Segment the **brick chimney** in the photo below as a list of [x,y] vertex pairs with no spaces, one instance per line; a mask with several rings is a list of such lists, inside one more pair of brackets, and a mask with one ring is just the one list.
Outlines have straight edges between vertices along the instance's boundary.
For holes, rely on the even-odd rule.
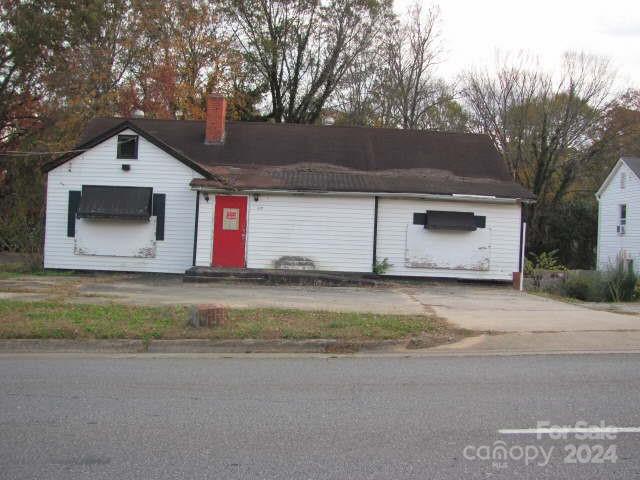
[[205,142],[207,144],[219,144],[224,142],[225,134],[226,100],[220,93],[213,93],[207,96],[206,117]]

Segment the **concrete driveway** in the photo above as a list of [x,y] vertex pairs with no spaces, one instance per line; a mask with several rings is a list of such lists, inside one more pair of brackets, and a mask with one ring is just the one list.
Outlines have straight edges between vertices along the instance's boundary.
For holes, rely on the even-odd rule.
[[640,330],[640,304],[627,304],[628,314],[613,313],[515,291],[506,286],[463,284],[451,282],[397,283],[378,288],[364,287],[313,287],[226,283],[199,284],[183,283],[181,276],[113,275],[92,276],[32,277],[28,276],[0,280],[0,298],[41,299],[55,297],[62,292],[67,301],[90,303],[115,302],[146,305],[161,305],[217,303],[233,307],[271,307],[407,314],[434,313],[464,328],[486,331],[521,332],[567,332]]
[[465,328],[480,330],[488,330],[510,332],[556,332],[640,330],[640,315],[630,313],[624,314],[592,309],[585,305],[554,300],[536,295],[519,292],[507,287],[451,284],[438,284],[411,289],[413,298],[431,309],[440,316]]
[[142,278],[112,283],[89,283],[79,290],[89,295],[114,295],[122,302],[140,304],[174,304],[219,303],[232,307],[270,307],[408,314],[434,313],[464,328],[487,331],[529,332],[585,331],[640,330],[640,316],[607,312],[516,291],[507,286],[464,284],[448,282],[432,282],[412,285],[396,284],[381,288],[359,287],[310,287],[223,283],[213,284],[186,284],[175,278]]

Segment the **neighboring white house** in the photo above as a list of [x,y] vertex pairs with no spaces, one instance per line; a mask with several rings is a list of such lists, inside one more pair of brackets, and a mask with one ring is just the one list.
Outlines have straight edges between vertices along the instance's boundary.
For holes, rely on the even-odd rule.
[[620,158],[596,194],[599,203],[598,216],[597,269],[604,270],[614,265],[621,260],[632,266],[636,271],[640,271],[640,158],[627,156]]
[[329,126],[292,125],[225,121],[226,104],[222,96],[208,98],[206,121],[191,121],[107,118],[90,121],[76,150],[48,164],[45,257],[45,268],[183,273],[192,267],[267,269],[306,269],[348,272],[370,272],[386,258],[388,275],[498,280],[512,280],[512,273],[519,271],[522,240],[522,202],[532,201],[533,195],[512,181],[501,158],[487,137],[480,135]]

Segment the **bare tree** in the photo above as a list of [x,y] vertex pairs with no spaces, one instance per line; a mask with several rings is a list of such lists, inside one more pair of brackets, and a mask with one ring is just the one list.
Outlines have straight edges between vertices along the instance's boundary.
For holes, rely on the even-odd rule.
[[383,70],[380,88],[391,108],[395,121],[401,128],[416,129],[431,128],[430,113],[441,103],[451,100],[452,96],[446,84],[435,77],[435,70],[441,51],[439,32],[440,11],[436,6],[425,12],[417,2],[408,10],[408,19],[405,23],[395,24],[390,28],[384,46]]
[[475,71],[463,73],[463,97],[472,114],[473,124],[476,130],[490,135],[495,145],[501,152],[514,179],[527,183],[520,176],[526,161],[526,146],[530,143],[526,137],[531,130],[529,113],[537,99],[541,89],[547,90],[549,78],[540,74],[538,65],[532,68],[529,59],[522,54],[514,63],[499,57],[496,70]]
[[[362,53],[358,61],[353,63],[346,71],[339,85],[329,99],[328,110],[338,112],[338,123],[346,125],[374,127],[384,125],[386,118],[390,118],[390,113],[380,101],[379,95],[381,54],[376,48],[369,48]],[[378,45],[381,39],[376,39],[371,45]]]
[[526,57],[520,56],[516,63],[501,63],[495,72],[473,72],[465,74],[463,95],[472,113],[474,123],[477,130],[488,133],[503,155],[514,178],[533,190],[539,196],[551,195],[550,201],[560,200],[579,171],[579,167],[589,160],[600,146],[593,138],[612,101],[611,90],[613,75],[608,60],[583,54],[573,54],[565,55],[562,72],[556,76],[542,72],[538,65],[528,66]]
[[600,152],[614,136],[611,131],[602,136],[602,126],[614,101],[611,91],[614,76],[608,60],[584,54],[572,53],[565,55],[562,70],[556,75],[543,72],[537,64],[522,54],[514,61],[502,59],[494,71],[468,72],[463,77],[463,96],[471,112],[474,129],[487,133],[503,156],[514,179],[532,190],[538,201],[530,210],[531,238],[534,244],[543,236],[544,217],[554,211],[572,190]]
[[392,128],[446,130],[465,130],[468,119],[462,107],[455,99],[456,86],[437,77],[436,71],[441,55],[439,33],[440,11],[434,7],[425,12],[418,3],[408,9],[405,22],[393,21],[377,36],[369,49],[363,53],[360,60],[348,70],[332,99],[337,109],[342,112],[343,120],[360,125],[383,126]]
[[271,116],[278,122],[311,123],[317,120],[327,100],[336,88],[343,76],[370,44],[372,38],[391,12],[391,0],[231,0],[229,15],[237,30],[237,38],[249,62],[255,66],[269,86],[272,108]]

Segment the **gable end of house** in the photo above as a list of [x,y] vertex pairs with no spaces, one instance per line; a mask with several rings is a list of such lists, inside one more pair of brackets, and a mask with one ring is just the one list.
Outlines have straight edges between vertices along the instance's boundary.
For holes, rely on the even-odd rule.
[[609,186],[620,170],[621,168],[626,167],[627,171],[635,176],[638,181],[640,181],[640,158],[636,157],[624,156],[618,160],[597,191],[595,195],[599,201],[605,191]]
[[43,172],[47,173],[82,154],[87,152],[98,145],[127,130],[131,130],[135,133],[199,174],[209,179],[212,175],[204,168],[162,141],[139,126],[128,120],[124,120],[115,126],[92,138],[82,143],[76,147],[70,152],[44,164],[42,168]]

